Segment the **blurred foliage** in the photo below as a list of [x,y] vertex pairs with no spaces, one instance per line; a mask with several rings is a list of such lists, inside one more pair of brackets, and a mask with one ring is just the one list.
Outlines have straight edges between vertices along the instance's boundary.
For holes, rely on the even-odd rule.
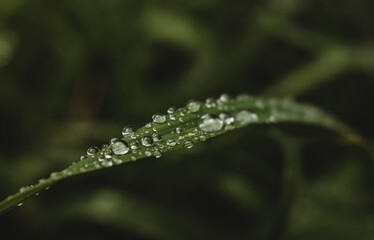
[[183,150],[166,154],[160,159],[150,159],[80,176],[65,181],[0,218],[2,236],[10,234],[17,239],[106,239],[111,238],[146,239],[372,239],[374,235],[373,149],[374,117],[372,108],[374,83],[374,2],[369,0],[306,0],[226,1],[213,0],[141,1],[100,0],[94,1],[0,0],[0,130],[2,138],[0,146],[0,199],[4,198],[19,188],[75,161],[91,145],[98,145],[119,134],[123,126],[129,124],[140,126],[154,113],[170,106],[183,104],[189,99],[216,96],[222,92],[290,96],[326,109],[358,130],[368,141],[366,146],[353,145],[336,138],[334,134],[314,128],[289,125],[250,128],[223,136],[199,145],[188,151]]

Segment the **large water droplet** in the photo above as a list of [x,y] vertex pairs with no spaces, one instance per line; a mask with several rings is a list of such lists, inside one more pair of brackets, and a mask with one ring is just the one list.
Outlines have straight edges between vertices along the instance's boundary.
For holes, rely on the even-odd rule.
[[132,137],[130,136],[134,135],[135,131],[133,127],[131,126],[127,126],[123,128],[122,133],[123,137]]
[[190,100],[187,104],[187,107],[190,112],[198,112],[200,110],[201,104],[199,102],[191,100],[191,102]]
[[242,110],[235,114],[235,118],[240,125],[244,125],[250,123],[256,122],[258,121],[258,117],[257,114],[253,113],[250,112],[246,110]]
[[157,113],[153,115],[152,118],[154,123],[156,123],[161,124],[166,122],[166,117],[167,116],[163,115]]
[[130,149],[127,143],[128,142],[122,141],[118,141],[113,144],[112,145],[112,150],[115,155],[122,155],[126,154],[129,150]]
[[149,136],[144,136],[141,140],[143,146],[148,147],[150,147],[153,143],[153,139]]
[[96,147],[91,147],[87,149],[87,155],[91,156],[97,154],[95,153],[99,152],[99,149]]
[[200,118],[198,122],[200,129],[206,132],[212,132],[216,131],[221,130],[223,126],[223,122],[221,119],[213,117],[213,116],[209,114],[205,114]]

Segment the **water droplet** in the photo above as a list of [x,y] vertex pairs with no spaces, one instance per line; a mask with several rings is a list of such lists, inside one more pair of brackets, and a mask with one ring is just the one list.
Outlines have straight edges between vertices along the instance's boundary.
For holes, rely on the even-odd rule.
[[161,124],[166,122],[166,117],[167,116],[163,115],[157,113],[153,115],[152,118],[154,123],[156,123]]
[[253,113],[250,112],[246,110],[242,110],[235,114],[235,118],[240,125],[244,125],[250,123],[256,122],[258,121],[258,117],[257,114]]
[[82,155],[80,158],[81,161],[87,158],[87,156],[86,155]]
[[200,141],[204,141],[208,138],[204,135],[201,135],[199,138]]
[[127,126],[123,128],[122,133],[123,137],[132,137],[130,136],[134,135],[135,131],[133,127],[131,126]]
[[177,127],[176,130],[177,133],[182,133],[184,129],[181,127]]
[[21,187],[19,190],[20,193],[22,193],[26,191],[29,187],[25,186],[27,187]]
[[162,137],[161,136],[160,134],[156,133],[155,132],[152,136],[154,142],[156,142],[160,141]]
[[108,144],[103,144],[102,146],[102,150],[103,149],[108,147]]
[[169,116],[170,120],[176,120],[176,119],[175,115],[171,114]]
[[221,130],[223,126],[223,122],[221,119],[214,117],[213,116],[209,114],[205,114],[199,119],[198,124],[201,130],[205,131],[206,132],[211,132]]
[[185,147],[189,149],[193,147],[193,143],[191,141],[187,141],[184,143],[184,147]]
[[130,148],[134,150],[138,148],[139,146],[138,142],[135,141],[130,143]]
[[101,164],[103,167],[109,167],[113,166],[113,162],[109,160],[104,160],[106,161],[102,161]]
[[129,150],[130,149],[127,142],[123,141],[119,141],[115,142],[112,146],[112,150],[115,155],[122,155],[126,154]]
[[145,128],[151,128],[152,124],[151,126],[151,123],[147,123],[145,126]]
[[120,140],[117,138],[112,138],[110,141],[110,143],[111,145]]
[[99,152],[99,149],[96,147],[90,147],[89,149],[88,147],[87,154],[87,155],[91,156],[97,154],[95,153]]
[[156,152],[155,150],[154,155],[156,158],[160,158],[162,156],[161,152],[157,151]]
[[22,201],[21,203],[18,203],[17,206],[19,206],[19,207],[23,205]]
[[99,156],[98,159],[99,162],[105,161],[107,159],[103,156]]
[[[110,150],[106,150],[108,151],[105,151],[104,155],[106,159],[108,159],[112,158],[113,154]],[[113,145],[113,146],[117,144],[118,142],[114,144]]]
[[235,122],[235,118],[230,115],[226,113],[221,113],[220,112],[219,117],[224,123],[224,124],[229,125],[233,124]]
[[149,136],[144,136],[141,140],[143,146],[148,147],[150,147],[153,143],[153,139]]
[[123,160],[117,157],[113,157],[113,159],[112,159],[114,163],[114,164],[118,165],[123,163]]
[[39,179],[38,183],[41,184],[43,184],[47,182],[47,180],[42,178],[43,179]]
[[57,180],[59,176],[59,173],[57,172],[52,172],[49,177],[49,178],[53,180]]
[[219,102],[224,103],[229,103],[230,99],[230,96],[228,94],[224,93],[219,97]]
[[147,156],[148,157],[152,155],[150,151],[146,151],[144,152],[145,156]]
[[206,98],[205,105],[207,108],[212,108],[216,106],[215,100],[212,98],[208,98],[207,100]]
[[168,139],[166,143],[168,146],[175,146],[176,144],[176,142],[171,139]]
[[136,157],[135,156],[131,156],[130,159],[130,160],[135,161],[136,159]]
[[167,110],[167,113],[171,114],[175,112],[176,109],[173,105],[171,108],[170,106]]
[[188,110],[192,112],[198,112],[200,110],[201,104],[199,102],[191,100],[191,101],[188,102],[187,105]]

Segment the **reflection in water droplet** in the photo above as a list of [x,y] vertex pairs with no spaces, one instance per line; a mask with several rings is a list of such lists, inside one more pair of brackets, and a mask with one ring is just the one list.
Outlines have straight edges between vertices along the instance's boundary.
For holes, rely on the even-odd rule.
[[176,130],[177,133],[182,133],[184,129],[181,127],[177,127]]

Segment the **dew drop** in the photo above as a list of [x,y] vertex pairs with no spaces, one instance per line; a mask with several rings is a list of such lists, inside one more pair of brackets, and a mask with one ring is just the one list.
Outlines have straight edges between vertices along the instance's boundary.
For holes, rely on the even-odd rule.
[[82,155],[80,158],[81,161],[87,158],[87,156],[86,155]]
[[219,98],[219,102],[224,103],[229,103],[230,99],[231,99],[229,95],[225,93],[221,94]]
[[112,159],[114,164],[118,165],[123,163],[123,160],[117,157],[113,157],[113,159]]
[[184,147],[185,147],[189,149],[193,147],[193,143],[191,141],[187,141],[184,143]]
[[205,114],[199,119],[198,124],[201,130],[205,131],[206,132],[212,132],[216,131],[221,130],[223,126],[223,122],[221,119],[213,117],[213,116],[209,114]]
[[201,104],[199,102],[191,100],[191,101],[188,102],[187,105],[188,110],[192,112],[198,112],[200,110]]
[[175,146],[176,144],[176,142],[171,139],[168,139],[166,143],[168,146]]
[[129,150],[130,149],[127,143],[128,142],[122,141],[118,141],[113,144],[112,145],[112,150],[115,155],[122,155],[126,154]]
[[22,201],[21,203],[18,203],[17,206],[19,206],[19,207],[23,205]]
[[157,133],[153,133],[155,134],[152,134],[153,141],[156,142],[160,141],[162,137],[161,136],[161,135]]
[[133,127],[131,126],[127,126],[123,128],[122,133],[123,137],[132,137],[130,136],[134,135],[135,131]]
[[171,114],[169,116],[170,120],[176,120],[176,119],[175,115]]
[[161,124],[166,122],[166,117],[167,116],[163,115],[157,113],[153,115],[152,118],[154,123],[156,123]]
[[111,151],[107,151],[104,153],[104,157],[107,159],[113,158],[112,157],[113,155]]
[[253,113],[250,112],[246,110],[242,110],[235,114],[235,118],[240,125],[244,125],[250,123],[256,122],[258,121],[258,117],[257,114]]
[[160,158],[162,155],[160,151],[156,151],[155,150],[154,155],[156,158]]
[[145,151],[144,153],[146,157],[147,156],[148,157],[152,155],[153,154],[149,151]]
[[153,143],[153,139],[149,136],[144,136],[141,140],[143,146],[148,147],[150,147]]
[[111,145],[120,140],[117,138],[112,138],[110,141],[110,143]]
[[135,141],[130,143],[130,148],[134,150],[138,148],[139,146],[138,142]]
[[109,160],[105,160],[101,162],[101,165],[104,167],[109,167],[113,166],[113,162]]
[[152,124],[151,126],[151,123],[147,123],[145,126],[145,128],[151,128]]
[[108,144],[103,144],[102,146],[102,150],[103,149],[108,147]]
[[212,108],[216,106],[215,100],[212,98],[208,98],[207,100],[206,98],[205,105],[207,108]]
[[184,129],[181,127],[177,127],[176,130],[177,133],[182,133]]
[[91,147],[87,149],[87,155],[92,156],[96,154],[98,151],[99,153],[99,149],[96,147]]
[[176,109],[173,105],[171,108],[170,106],[167,110],[167,113],[171,114],[175,112]]
[[131,161],[135,161],[136,159],[136,157],[135,156],[131,156],[130,159]]
[[221,113],[220,112],[219,117],[224,123],[224,124],[229,125],[233,124],[235,122],[235,118],[230,115],[226,113]]

